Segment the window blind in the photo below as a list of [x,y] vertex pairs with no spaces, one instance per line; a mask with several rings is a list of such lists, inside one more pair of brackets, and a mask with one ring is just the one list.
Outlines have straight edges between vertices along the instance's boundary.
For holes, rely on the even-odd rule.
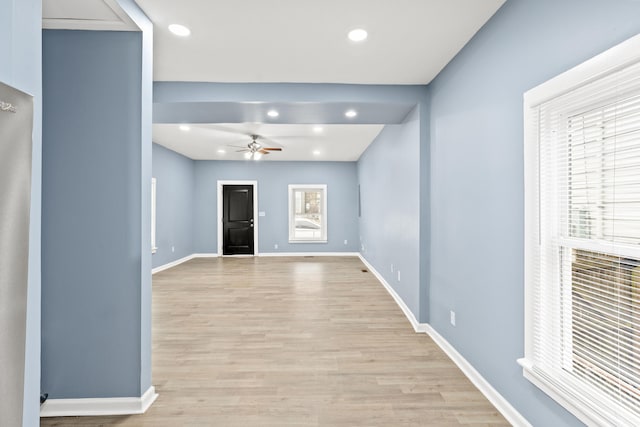
[[615,425],[640,425],[640,63],[635,63],[580,86],[535,106],[530,117],[529,137],[537,140],[537,185],[534,191],[537,202],[536,226],[533,238],[537,242],[528,255],[533,256],[531,279],[527,362],[532,371],[566,399],[596,412],[600,423]]

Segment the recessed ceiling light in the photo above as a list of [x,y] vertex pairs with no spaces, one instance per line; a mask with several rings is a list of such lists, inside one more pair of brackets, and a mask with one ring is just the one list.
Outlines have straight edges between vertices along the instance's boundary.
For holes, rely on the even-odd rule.
[[218,148],[217,153],[221,154],[225,154],[227,152],[223,149],[219,149]]
[[180,125],[179,128],[181,131],[185,131],[185,132],[190,130],[190,126],[186,125]]
[[315,133],[319,133],[323,132],[324,128],[321,126],[315,126],[314,125],[313,130]]
[[321,154],[319,150],[314,150],[313,153],[313,155],[317,156]]
[[345,116],[348,118],[353,118],[357,116],[357,112],[354,110],[349,110],[345,112]]
[[275,110],[269,110],[267,113],[268,116],[274,118],[278,117],[279,116],[279,112]]
[[177,24],[172,24],[168,26],[168,28],[173,34],[178,36],[183,37],[189,36],[191,32],[190,29],[183,25]]
[[361,42],[367,39],[368,35],[367,31],[361,28],[357,28],[350,31],[349,30],[348,37],[349,39],[354,42]]

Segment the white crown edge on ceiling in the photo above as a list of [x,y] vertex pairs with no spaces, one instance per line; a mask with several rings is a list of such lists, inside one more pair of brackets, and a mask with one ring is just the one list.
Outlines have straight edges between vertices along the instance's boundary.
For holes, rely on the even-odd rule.
[[139,29],[133,21],[120,6],[117,0],[101,0],[117,16],[118,20],[88,19],[47,18],[43,17],[42,22],[42,29],[48,29],[86,30],[109,31],[139,31]]

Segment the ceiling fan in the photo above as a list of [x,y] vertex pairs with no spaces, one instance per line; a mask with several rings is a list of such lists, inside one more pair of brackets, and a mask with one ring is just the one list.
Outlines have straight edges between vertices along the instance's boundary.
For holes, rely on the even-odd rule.
[[237,152],[245,152],[244,157],[247,159],[259,160],[263,155],[268,154],[272,151],[282,151],[282,148],[274,147],[263,147],[258,141],[259,138],[264,139],[264,138],[258,135],[254,134],[250,136],[253,141],[247,144],[246,148],[238,146],[231,146],[237,148],[242,148],[241,150],[237,150]]

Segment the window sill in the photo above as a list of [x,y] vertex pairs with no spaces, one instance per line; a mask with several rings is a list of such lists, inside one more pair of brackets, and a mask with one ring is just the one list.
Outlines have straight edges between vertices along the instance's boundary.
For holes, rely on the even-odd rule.
[[287,242],[291,244],[304,243],[323,243],[325,244],[329,242],[326,240],[290,240]]
[[536,371],[531,361],[525,358],[517,359],[518,364],[523,367],[523,376],[529,381],[584,423],[589,426],[596,425],[616,425],[617,420],[624,419],[618,415],[624,413],[627,419],[634,418],[633,415],[621,408],[606,407],[597,407],[586,403],[568,394],[567,391],[561,389],[543,375]]

